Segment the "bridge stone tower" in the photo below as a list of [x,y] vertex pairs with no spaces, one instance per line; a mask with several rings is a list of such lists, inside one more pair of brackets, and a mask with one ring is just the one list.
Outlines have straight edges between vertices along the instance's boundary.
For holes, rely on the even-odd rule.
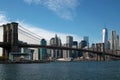
[[[96,46],[97,51],[100,52],[104,52],[105,47],[104,49],[104,43],[97,43]],[[96,56],[97,60],[98,61],[103,61],[101,60],[105,61],[105,57],[104,53],[102,54],[97,54],[97,58]]]
[[12,52],[18,52],[19,51],[18,44],[18,23],[13,22],[5,25],[3,25],[3,41],[4,43],[8,43],[9,44],[8,47],[3,48],[3,56],[8,57],[9,57],[9,53]]

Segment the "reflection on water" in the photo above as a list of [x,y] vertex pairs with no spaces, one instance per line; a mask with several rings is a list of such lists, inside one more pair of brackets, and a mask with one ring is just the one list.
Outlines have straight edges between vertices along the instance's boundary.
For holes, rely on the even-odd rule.
[[105,62],[56,62],[40,64],[0,64],[0,80],[120,80],[120,61],[107,61]]

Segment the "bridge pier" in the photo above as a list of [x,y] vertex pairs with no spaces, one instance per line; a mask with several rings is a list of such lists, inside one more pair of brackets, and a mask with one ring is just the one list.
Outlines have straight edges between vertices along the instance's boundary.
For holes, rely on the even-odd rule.
[[12,52],[18,52],[19,51],[18,44],[18,23],[13,22],[6,25],[3,25],[3,42],[10,44],[10,47],[4,47],[3,50],[3,56],[8,58],[9,57],[9,53]]
[[[6,30],[7,26],[6,28],[7,25],[3,25],[3,42],[7,42],[7,28]],[[2,56],[6,57],[8,52],[9,51],[5,48],[3,48],[3,52]]]
[[[97,43],[96,46],[97,51],[100,52],[105,52],[104,43]],[[105,54],[103,53],[101,54],[97,54],[97,58],[96,56],[97,59],[95,60],[100,61],[105,61]]]

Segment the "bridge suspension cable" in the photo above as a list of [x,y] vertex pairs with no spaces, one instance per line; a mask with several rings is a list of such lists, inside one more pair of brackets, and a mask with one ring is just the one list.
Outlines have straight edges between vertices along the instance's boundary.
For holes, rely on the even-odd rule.
[[19,30],[21,28],[23,30],[27,32],[33,36],[35,36],[41,39],[42,37],[29,30],[25,28],[20,25],[19,26]]
[[[25,28],[20,25],[18,25],[19,27],[18,26],[18,31],[21,35],[26,36],[29,38],[30,38],[35,41],[40,42],[40,41],[43,37],[40,36],[29,30]],[[48,40],[45,41],[50,42]],[[25,36],[25,38],[26,38],[26,37]]]
[[41,39],[37,37],[32,35],[32,34],[29,33],[21,29],[20,28],[18,32],[28,37],[34,39],[39,40]]
[[28,43],[37,43],[38,45],[39,41],[40,43],[41,37],[37,35],[36,37],[36,34],[28,30],[27,29],[20,26],[18,28],[18,32],[19,34],[18,35],[20,40],[24,41]]

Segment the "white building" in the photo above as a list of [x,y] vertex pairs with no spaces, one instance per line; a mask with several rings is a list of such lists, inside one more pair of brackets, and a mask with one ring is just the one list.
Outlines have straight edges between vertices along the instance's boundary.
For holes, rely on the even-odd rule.
[[104,48],[107,49],[108,47],[108,33],[107,28],[104,28],[102,31],[102,40],[104,44]]

